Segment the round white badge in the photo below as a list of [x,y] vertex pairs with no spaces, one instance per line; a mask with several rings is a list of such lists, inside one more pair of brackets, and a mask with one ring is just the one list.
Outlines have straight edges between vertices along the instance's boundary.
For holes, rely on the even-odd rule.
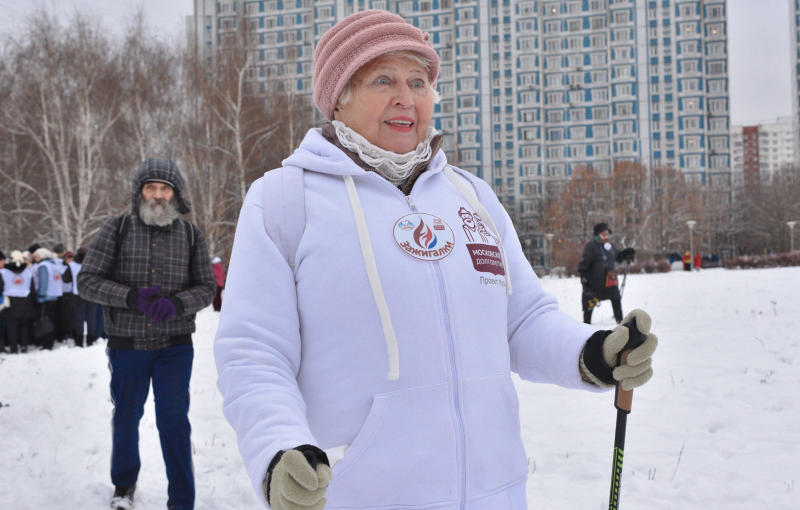
[[394,237],[401,249],[410,255],[420,260],[433,261],[442,259],[447,256],[453,251],[455,244],[455,237],[451,228],[439,217],[425,213],[414,213],[401,217],[394,225]]

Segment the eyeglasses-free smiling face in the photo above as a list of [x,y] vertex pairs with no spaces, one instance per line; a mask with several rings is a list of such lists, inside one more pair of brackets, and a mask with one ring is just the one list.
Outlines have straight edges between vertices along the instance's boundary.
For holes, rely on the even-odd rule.
[[420,142],[426,139],[433,112],[434,97],[426,69],[421,65],[406,58],[387,55],[383,55],[364,65],[352,78],[352,97],[346,104],[339,103],[333,117],[342,122],[378,147],[398,154],[402,154],[413,151]]

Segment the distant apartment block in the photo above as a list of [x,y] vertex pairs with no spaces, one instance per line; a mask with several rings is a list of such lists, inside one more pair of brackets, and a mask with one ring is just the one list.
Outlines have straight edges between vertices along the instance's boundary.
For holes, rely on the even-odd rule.
[[765,122],[757,125],[741,126],[733,126],[731,131],[732,149],[732,173],[734,190],[746,191],[756,189],[760,183],[769,181],[776,172],[785,167],[795,165],[796,161],[797,148],[796,115],[777,118],[774,122]]
[[788,0],[789,4],[789,19],[791,31],[791,58],[792,80],[793,96],[792,94],[794,131],[796,137],[795,146],[795,153],[794,160],[800,163],[800,0]]
[[[442,61],[438,87],[443,100],[435,109],[435,127],[444,133],[444,149],[452,162],[489,181],[520,228],[534,232],[549,184],[566,182],[578,167],[589,166],[608,175],[617,161],[637,161],[648,166],[669,166],[680,169],[689,179],[719,189],[724,200],[730,200],[731,178],[727,25],[726,0],[220,0],[195,0],[195,16],[189,36],[197,50],[208,54],[242,23],[253,33],[255,64],[251,79],[263,90],[290,86],[299,94],[311,95],[313,48],[323,33],[345,16],[370,7],[395,12],[428,33]],[[542,247],[542,239],[535,237],[534,246]]]

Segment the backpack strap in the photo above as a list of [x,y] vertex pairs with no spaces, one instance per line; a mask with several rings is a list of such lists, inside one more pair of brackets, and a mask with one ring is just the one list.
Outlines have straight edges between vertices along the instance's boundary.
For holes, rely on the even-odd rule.
[[122,243],[128,231],[129,227],[129,214],[123,214],[118,218],[116,232],[114,252],[114,258],[115,264],[119,259],[119,255]]
[[182,220],[185,229],[186,237],[189,241],[189,248],[190,252],[189,259],[189,266],[191,269],[195,253],[196,244],[195,239],[195,229],[194,225],[190,221]]
[[304,232],[306,223],[306,218],[304,184],[304,169],[293,166],[286,166],[266,172],[261,179],[263,216],[266,231],[294,273],[297,248]]
[[[509,264],[500,232],[496,226],[491,215],[483,205],[484,200],[488,201],[489,197],[481,197],[480,188],[473,179],[480,179],[460,169],[457,170],[448,165],[443,172],[444,174],[479,215],[483,221],[487,224],[492,233],[496,238],[503,262],[506,282],[506,292],[509,297],[512,293],[511,280]],[[462,181],[466,180],[470,185],[469,187]]]

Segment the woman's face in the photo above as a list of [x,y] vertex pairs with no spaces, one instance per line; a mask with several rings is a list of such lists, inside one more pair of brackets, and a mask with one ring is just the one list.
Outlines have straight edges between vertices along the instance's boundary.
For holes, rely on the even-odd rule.
[[372,144],[386,150],[401,154],[413,151],[420,142],[426,139],[433,111],[433,93],[424,67],[406,58],[383,55],[364,65],[351,79],[352,97],[347,104],[338,104],[334,116],[335,120],[339,120],[368,140]]

